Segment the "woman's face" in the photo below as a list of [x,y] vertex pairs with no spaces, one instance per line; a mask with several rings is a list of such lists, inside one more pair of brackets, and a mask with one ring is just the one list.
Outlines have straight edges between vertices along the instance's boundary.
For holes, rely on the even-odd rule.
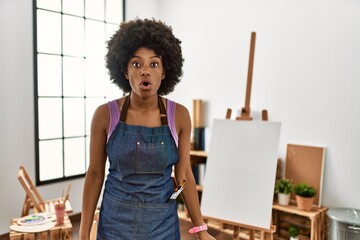
[[162,58],[156,54],[153,50],[143,47],[138,49],[130,59],[127,66],[127,72],[124,76],[128,79],[133,92],[138,95],[143,97],[150,96],[156,94],[160,86],[161,82],[165,77],[165,73],[163,67]]

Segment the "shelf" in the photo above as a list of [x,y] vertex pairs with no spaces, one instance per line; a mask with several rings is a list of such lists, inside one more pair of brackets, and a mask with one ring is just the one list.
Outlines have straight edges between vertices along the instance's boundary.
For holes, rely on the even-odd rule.
[[291,205],[285,206],[274,203],[273,205],[273,209],[277,210],[294,214],[310,218],[311,219],[317,216],[319,213],[327,210],[327,208],[323,207],[322,208],[314,207],[309,211],[302,210],[297,207],[298,206]]
[[326,231],[326,215],[327,207],[314,207],[308,211],[302,210],[293,205],[284,206],[274,203],[273,206],[273,222],[277,227],[277,231],[275,234],[275,239],[284,239],[288,238],[288,231],[289,226],[294,225],[298,226],[300,230],[300,239],[321,240],[325,240],[327,232]]
[[[190,153],[190,158],[191,164],[192,166],[200,164],[206,164],[207,157],[208,153],[205,151],[195,150],[191,150]],[[197,186],[196,184],[196,188],[199,194],[199,201],[201,198],[201,194],[203,190],[203,186],[198,184]]]
[[192,150],[190,152],[190,159],[191,165],[202,164],[206,164],[207,156],[208,155],[206,151]]

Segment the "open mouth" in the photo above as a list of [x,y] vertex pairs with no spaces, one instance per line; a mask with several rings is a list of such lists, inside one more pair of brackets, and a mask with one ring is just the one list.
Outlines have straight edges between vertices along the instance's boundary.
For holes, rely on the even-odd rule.
[[141,84],[144,86],[149,86],[151,84],[149,82],[145,81]]

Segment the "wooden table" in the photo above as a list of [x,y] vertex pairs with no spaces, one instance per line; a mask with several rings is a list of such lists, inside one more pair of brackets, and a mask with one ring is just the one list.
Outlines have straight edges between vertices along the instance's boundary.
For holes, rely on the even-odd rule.
[[[72,240],[72,225],[68,215],[65,215],[64,223],[61,225],[56,225],[52,228],[46,231],[34,233],[28,233],[12,231],[12,229],[9,234],[9,239],[12,240]],[[17,219],[19,218],[15,218],[11,220],[11,225],[17,225]]]

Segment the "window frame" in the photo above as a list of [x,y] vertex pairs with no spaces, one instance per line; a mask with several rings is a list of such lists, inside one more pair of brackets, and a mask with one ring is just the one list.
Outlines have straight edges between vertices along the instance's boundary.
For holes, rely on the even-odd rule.
[[[61,116],[62,132],[62,137],[51,139],[52,138],[40,140],[39,127],[39,99],[44,98],[50,98],[55,96],[39,96],[38,87],[39,87],[38,78],[39,77],[38,70],[39,65],[38,60],[39,54],[60,56],[61,60],[61,86],[65,83],[63,77],[64,73],[63,64],[65,57],[62,46],[60,54],[55,54],[43,52],[38,52],[38,40],[37,36],[38,32],[37,10],[39,9],[60,14],[61,18],[61,38],[63,38],[63,16],[73,16],[80,17],[80,16],[68,14],[63,12],[63,0],[59,0],[61,5],[61,10],[60,12],[42,8],[38,8],[37,4],[37,0],[33,0],[33,46],[34,90],[34,108],[35,124],[34,128],[35,134],[35,166],[36,186],[43,185],[52,183],[65,181],[84,177],[86,173],[87,161],[85,156],[89,154],[89,150],[87,147],[87,138],[91,137],[87,134],[85,122],[86,114],[85,110],[86,108],[86,102],[87,96],[85,92],[83,97],[84,101],[83,109],[84,121],[84,136],[72,137],[66,137],[64,133],[64,100],[72,97],[64,96],[63,86],[61,90],[61,96],[56,96],[56,98],[61,98],[62,110]],[[41,168],[40,157],[40,141],[59,139],[62,143],[62,163],[63,167],[62,172],[62,177],[56,177],[45,180],[40,179]],[[84,161],[85,164],[83,173],[67,176],[65,174],[65,139],[70,139],[72,138],[83,138],[85,146]],[[119,25],[121,23],[107,22],[106,19],[106,4],[107,0],[103,0],[104,8],[104,19],[95,21],[104,23],[104,29],[106,29],[107,24],[113,25],[115,24]],[[121,21],[126,20],[126,0],[120,0],[122,7],[122,16]],[[85,5],[87,0],[84,0],[84,10],[83,14],[84,24],[84,41],[86,41],[86,33],[85,35],[86,28]],[[87,55],[84,52],[84,63]],[[61,39],[61,46],[63,45],[63,39]],[[83,73],[87,73],[85,67]],[[104,96],[104,100],[106,100],[107,96]],[[70,58],[75,56],[66,56]],[[87,80],[84,76],[84,82]],[[119,95],[121,94],[121,90],[119,90]],[[76,56],[75,57],[80,58],[82,57]],[[89,20],[93,20],[90,17]],[[101,99],[98,96],[97,99]]]

